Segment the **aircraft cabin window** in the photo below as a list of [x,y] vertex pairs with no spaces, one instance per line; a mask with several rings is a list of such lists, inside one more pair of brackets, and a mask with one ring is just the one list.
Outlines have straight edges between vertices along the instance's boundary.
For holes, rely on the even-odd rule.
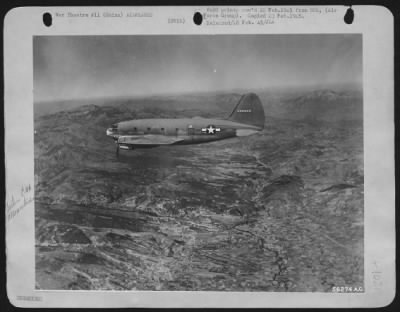
[[149,127],[146,129],[149,131],[152,129]]
[[164,131],[166,129],[162,128],[161,127],[161,131]]
[[137,131],[137,129],[138,128],[134,127],[134,131]]

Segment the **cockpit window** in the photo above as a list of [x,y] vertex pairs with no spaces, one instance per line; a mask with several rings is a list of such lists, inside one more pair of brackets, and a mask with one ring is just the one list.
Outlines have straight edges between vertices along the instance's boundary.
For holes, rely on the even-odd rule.
[[114,130],[117,130],[118,126],[117,124],[114,124],[110,127]]

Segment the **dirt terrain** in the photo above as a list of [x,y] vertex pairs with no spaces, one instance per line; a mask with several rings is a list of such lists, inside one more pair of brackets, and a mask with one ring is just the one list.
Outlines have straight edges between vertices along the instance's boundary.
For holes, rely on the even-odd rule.
[[35,169],[36,287],[40,289],[259,291],[330,292],[333,286],[363,286],[363,157],[362,98],[358,92],[324,90],[310,91],[295,94],[259,92],[266,113],[265,128],[260,134],[199,145],[167,147],[122,152],[117,160],[113,141],[105,135],[105,129],[115,122],[134,118],[203,116],[221,117],[229,115],[240,94],[187,95],[130,100],[121,99],[76,103],[69,109],[59,103],[46,113],[46,103],[35,104]]

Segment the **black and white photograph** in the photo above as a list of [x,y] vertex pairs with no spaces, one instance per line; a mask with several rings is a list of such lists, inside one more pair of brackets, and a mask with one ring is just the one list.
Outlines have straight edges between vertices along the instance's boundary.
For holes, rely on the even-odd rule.
[[42,35],[33,37],[34,190],[35,266],[35,290],[199,291],[232,292],[340,292],[344,286],[352,293],[364,293],[364,175],[363,116],[363,37],[361,33],[299,34],[274,34],[158,35]]

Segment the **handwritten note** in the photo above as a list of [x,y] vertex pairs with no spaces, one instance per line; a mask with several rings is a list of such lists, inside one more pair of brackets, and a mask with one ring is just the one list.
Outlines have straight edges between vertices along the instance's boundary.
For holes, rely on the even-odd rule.
[[8,223],[10,221],[17,215],[29,204],[34,201],[33,189],[30,184],[26,185],[22,185],[21,188],[20,192],[17,196],[11,195],[11,198],[7,200],[6,205],[6,209],[7,219]]

